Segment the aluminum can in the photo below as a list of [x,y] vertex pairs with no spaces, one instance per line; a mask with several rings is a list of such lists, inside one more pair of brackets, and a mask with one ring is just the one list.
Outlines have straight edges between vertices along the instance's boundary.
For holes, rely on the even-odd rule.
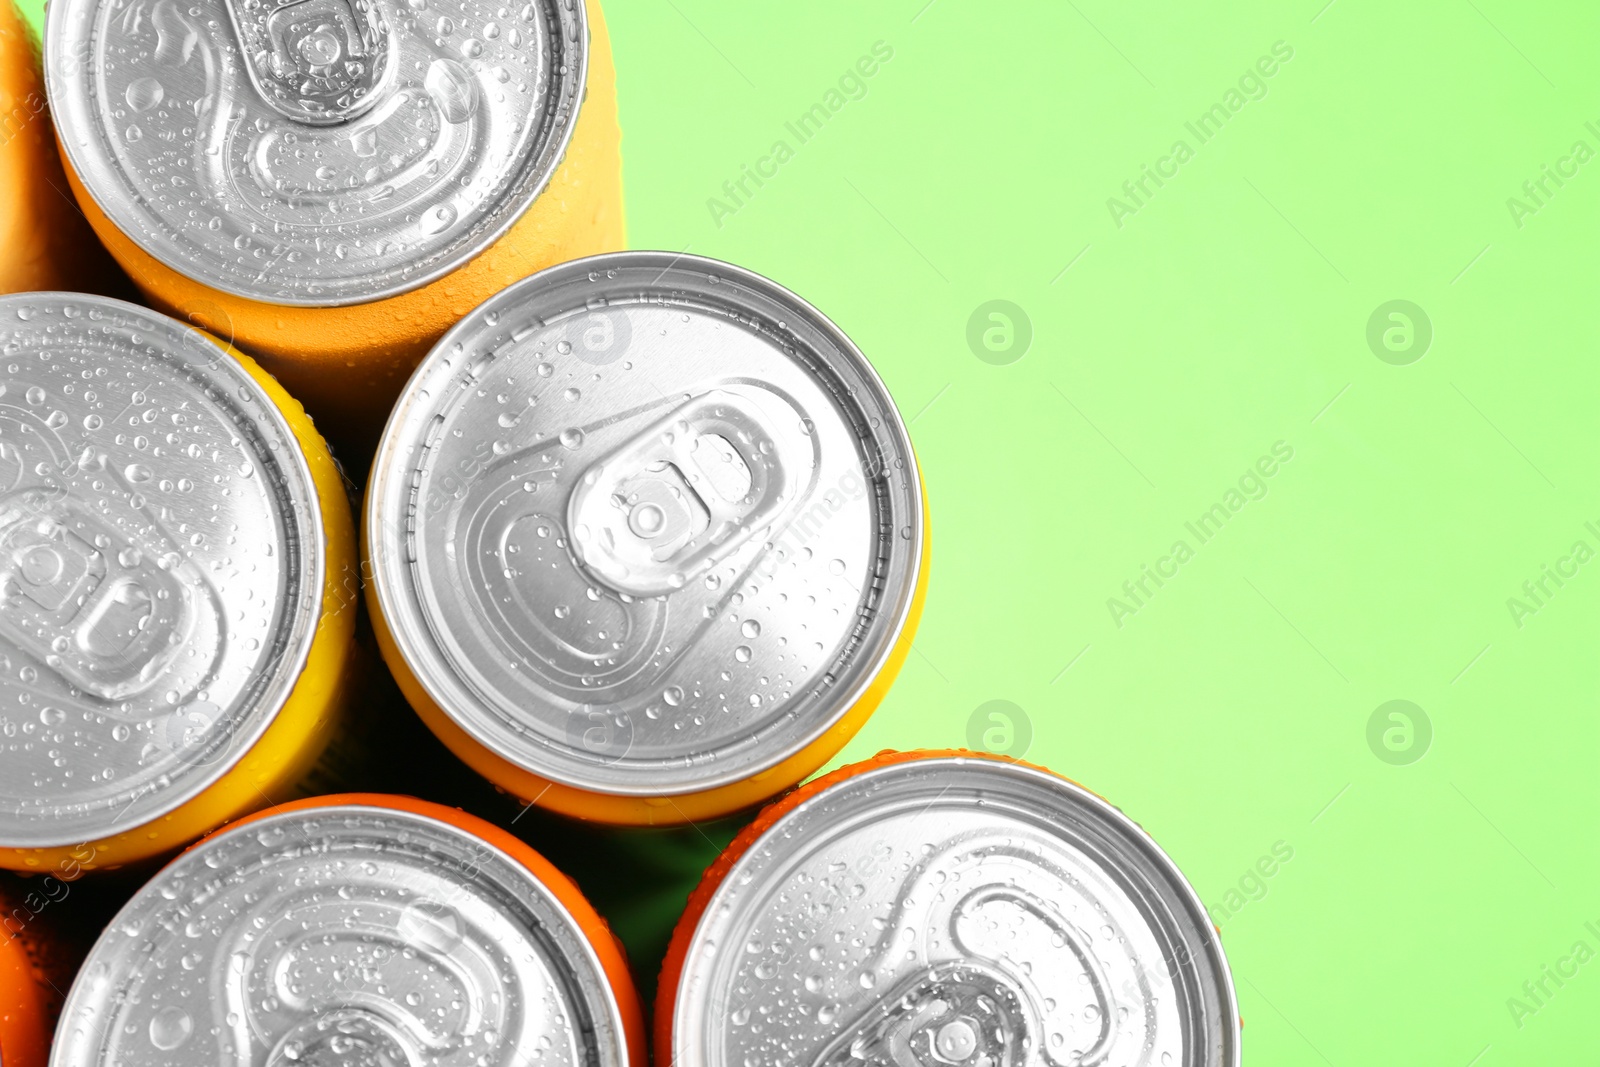
[[510,287],[462,320],[418,368],[391,417],[374,464],[363,521],[369,604],[382,651],[412,705],[459,757],[509,793],[572,816],[621,824],[675,824],[728,814],[756,805],[804,779],[837,752],[877,705],[910,649],[928,569],[922,485],[905,426],[881,380],[849,339],[812,306],[776,284],[738,267],[685,255],[632,251],[563,264]]
[[256,358],[343,440],[369,425],[374,436],[407,374],[443,331],[508,282],[556,262],[622,246],[619,135],[609,46],[597,1],[537,0],[502,6],[480,0],[153,0],[133,13],[118,0],[66,0],[51,4],[46,23],[45,69],[67,168],[84,211],[110,250],[156,307],[232,341]]
[[218,1063],[324,1067],[645,1067],[642,1019],[621,950],[575,886],[526,845],[486,822],[440,805],[379,794],[349,794],[296,802],[252,816],[205,839],[168,865],[123,908],[92,951],[68,996],[51,1061],[52,1067],[213,1067]]
[[50,924],[43,920],[40,914],[67,895],[68,883],[52,877],[29,884],[20,879],[9,879],[0,886],[0,1062],[7,1067],[46,1067],[52,1032],[61,1003],[61,993],[70,977],[71,954]]
[[40,67],[37,41],[11,0],[0,0],[0,294],[29,290],[78,289],[100,291],[114,282],[117,272],[77,208],[67,184],[57,152]]
[[358,604],[354,533],[344,487],[330,455],[302,410],[268,375],[212,338],[151,310],[104,298],[56,292],[0,296],[0,705],[0,866],[63,877],[172,852],[230,819],[282,799],[317,760],[338,722]]
[[888,753],[830,774],[770,806],[706,873],[675,933],[662,974],[656,1007],[656,1062],[718,1067],[764,1062],[810,1067],[1165,1065],[1172,1067],[1237,1067],[1241,1034],[1229,968],[1203,906],[1176,866],[1137,825],[1101,798],[1039,767],[961,752]]

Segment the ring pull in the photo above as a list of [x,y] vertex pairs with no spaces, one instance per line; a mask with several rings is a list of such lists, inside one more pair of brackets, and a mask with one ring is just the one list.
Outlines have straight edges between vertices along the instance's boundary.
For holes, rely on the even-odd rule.
[[328,126],[348,122],[369,110],[383,97],[395,70],[398,45],[380,0],[227,0],[226,6],[242,46],[250,79],[260,97],[283,116],[308,126]]

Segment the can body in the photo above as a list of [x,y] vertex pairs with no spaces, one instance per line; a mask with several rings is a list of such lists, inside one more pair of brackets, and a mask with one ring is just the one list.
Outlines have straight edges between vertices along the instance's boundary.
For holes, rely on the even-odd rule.
[[36,290],[102,291],[114,281],[115,269],[74,204],[57,154],[35,40],[11,0],[0,0],[0,191],[0,294]]
[[55,881],[52,889],[24,884],[0,886],[0,1061],[10,1067],[45,1067],[48,1060],[52,1033],[62,998],[56,987],[64,988],[68,977],[66,956],[52,940],[52,933],[35,914],[47,906],[45,894],[64,895],[65,883]]
[[248,358],[163,315],[111,299],[32,292],[0,299],[0,337],[30,357],[10,366],[0,416],[14,447],[0,496],[0,568],[9,595],[0,606],[0,642],[15,671],[0,683],[25,708],[0,728],[6,794],[0,802],[0,866],[65,879],[170,853],[234,817],[290,797],[337,730],[349,680],[358,591],[353,530],[342,477],[304,410]]
[[929,561],[923,486],[904,425],[883,383],[856,347],[818,311],[776,284],[736,267],[682,254],[630,252],[565,263],[508,288],[450,331],[419,368],[391,417],[369,481],[363,524],[369,608],[384,656],[413,707],[456,755],[508,792],[569,816],[618,824],[673,825],[725,816],[755,806],[803,780],[837,752],[876,708],[909,651],[921,608]]
[[877,1067],[905,1063],[977,1063],[1048,1067],[1072,1063],[1157,1062],[1175,1067],[1235,1067],[1240,1062],[1237,1008],[1230,973],[1202,904],[1174,865],[1138,826],[1097,796],[1045,770],[1001,757],[948,751],[887,753],[823,777],[767,808],[707,871],[673,937],[662,973],[655,1010],[656,1061],[718,1066],[781,1060],[804,1067]]
[[[457,263],[436,276],[382,275],[324,293],[285,289],[281,300],[271,296],[275,283],[325,261],[331,279],[358,251],[406,227],[427,229],[429,211],[458,222],[483,206],[450,201],[445,188],[425,188],[387,230],[377,225],[358,239],[347,239],[349,216],[384,211],[384,191],[409,178],[405,171],[385,186],[385,128],[367,129],[377,121],[400,123],[417,97],[435,101],[444,117],[422,122],[422,134],[439,137],[438,157],[466,151],[444,139],[466,128],[483,141],[499,135],[471,124],[489,112],[489,103],[468,103],[523,77],[508,46],[519,22],[501,10],[498,22],[488,8],[466,3],[429,6],[420,19],[402,4],[378,5],[403,36],[420,37],[453,22],[451,35],[428,41],[434,67],[413,86],[402,68],[391,99],[339,126],[308,125],[249,103],[288,141],[335,137],[349,130],[351,141],[329,140],[327,173],[349,166],[323,190],[316,174],[291,174],[314,195],[347,201],[312,220],[293,215],[302,232],[294,251],[269,246],[260,280],[190,262],[182,246],[159,246],[118,213],[128,193],[87,161],[79,146],[92,140],[87,109],[59,108],[68,175],[86,215],[106,245],[154,306],[231,341],[256,358],[343,443],[371,445],[394,397],[414,365],[448,327],[507,283],[557,262],[622,247],[624,239],[615,80],[605,23],[597,0],[588,0],[586,51],[551,63],[576,65],[576,120],[549,131],[549,158],[525,185],[538,196],[500,212],[506,216],[452,254]],[[54,94],[68,95],[57,83],[73,84],[61,54],[81,37],[58,27],[53,13],[47,57]],[[258,204],[261,225],[241,228],[240,241],[250,240],[300,209],[286,193],[282,202]],[[198,49],[229,50],[228,15],[218,12]],[[194,121],[193,113],[162,112],[159,104],[150,112],[173,129]],[[227,202],[196,202],[195,212],[228,214]],[[208,6],[233,12],[237,30],[247,5],[217,2]],[[470,182],[505,181],[504,175],[468,175]],[[243,180],[231,175],[215,195],[230,192]],[[214,250],[217,264],[234,249],[223,242]],[[408,167],[438,166],[432,158],[404,161]],[[544,142],[531,142],[518,150],[532,155]]]
[[[438,1064],[442,1067],[539,1062],[557,1067],[645,1067],[642,1019],[624,957],[608,929],[571,882],[528,846],[483,820],[423,800],[372,794],[349,794],[296,802],[258,813],[207,838],[168,865],[112,921],[68,997],[52,1062],[57,1067],[208,1067],[216,1062]],[[124,936],[131,929],[146,931],[138,941]]]

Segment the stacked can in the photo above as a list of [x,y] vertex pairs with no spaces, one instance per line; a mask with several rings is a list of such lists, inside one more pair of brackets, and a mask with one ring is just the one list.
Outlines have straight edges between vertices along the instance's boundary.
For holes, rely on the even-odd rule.
[[7,1067],[45,1067],[50,1054],[52,1030],[58,1014],[63,990],[70,979],[71,962],[56,930],[39,917],[45,909],[66,896],[67,884],[59,879],[49,879],[36,886],[0,885],[0,1062]]
[[739,812],[799,783],[834,755],[874,710],[909,651],[927,579],[926,520],[920,477],[904,425],[879,377],[847,337],[812,306],[768,280],[728,264],[668,253],[621,253],[563,264],[510,287],[465,318],[423,362],[395,408],[374,464],[364,522],[368,601],[384,654],[414,707],[457,755],[510,793],[572,816],[618,824],[679,824]]
[[1173,863],[1138,827],[1102,799],[1038,767],[960,752],[886,754],[828,775],[771,806],[708,871],[677,929],[662,976],[655,1017],[656,1062],[714,1067],[776,1062],[804,1067],[898,1067],[904,1065],[1055,1067],[1084,1064],[1161,1064],[1176,1067],[1235,1067],[1240,1062],[1239,1021],[1228,966],[1200,901]]
[[243,813],[285,798],[314,764],[335,730],[347,674],[357,598],[353,527],[342,482],[325,447],[299,406],[267,375],[207,336],[152,311],[101,297],[31,292],[0,300],[0,584],[0,866],[64,877],[169,853]]
[[297,3],[156,0],[133,15],[117,0],[62,0],[48,9],[45,67],[67,169],[79,202],[102,240],[154,305],[231,341],[253,355],[345,443],[368,447],[406,375],[441,334],[508,281],[561,261],[622,246],[619,140],[609,46],[598,4],[540,0],[503,7],[474,0],[307,0]]
[[575,887],[526,845],[490,824],[437,804],[380,795],[346,795],[296,802],[246,819],[196,845],[156,876],[113,920],[67,999],[52,1061],[55,1067],[205,1067],[222,1062],[309,1066],[538,1064],[553,1067],[645,1067],[643,1019],[620,948]]
[[33,290],[78,289],[102,291],[115,286],[116,269],[94,237],[73,199],[56,152],[49,110],[40,73],[37,44],[11,0],[0,0],[0,294]]

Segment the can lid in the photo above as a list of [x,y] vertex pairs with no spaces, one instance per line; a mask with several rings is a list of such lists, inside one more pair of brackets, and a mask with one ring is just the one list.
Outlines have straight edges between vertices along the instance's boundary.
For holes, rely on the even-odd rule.
[[32,293],[0,297],[0,703],[0,848],[52,847],[97,840],[150,822],[194,798],[229,770],[270,724],[303,669],[320,614],[324,561],[322,519],[309,468],[282,414],[258,383],[212,339],[148,309],[82,294]]
[[783,1062],[805,1067],[874,1067],[904,1064],[1039,1067],[1126,1064],[1221,1067],[1240,1063],[1237,1008],[1227,963],[1201,903],[1170,859],[1128,818],[1088,791],[1036,768],[984,759],[940,757],[881,765],[835,783],[780,816],[726,872],[692,935],[674,1004],[672,1059],[710,1067]]
[[471,0],[160,0],[131,7],[114,0],[59,0],[47,12],[45,67],[52,110],[70,164],[103,212],[148,254],[195,281],[236,296],[280,305],[333,306],[363,303],[409,291],[451,272],[492,244],[543,191],[565,152],[583,98],[588,58],[587,16],[582,0],[528,0],[502,8]]
[[526,279],[488,301],[445,336],[417,370],[391,417],[374,466],[366,527],[373,583],[384,619],[409,667],[436,703],[480,744],[540,777],[596,793],[652,797],[701,792],[760,773],[811,744],[843,716],[877,675],[907,622],[924,549],[920,482],[905,427],[879,377],[841,331],[797,296],[748,271],[706,259],[632,251],[574,261]]
[[109,925],[80,971],[63,1010],[53,1067],[211,1067],[219,1062],[297,1066],[538,1064],[553,1067],[625,1067],[627,1060],[621,1010],[583,928],[547,886],[505,852],[454,825],[421,813],[355,802],[282,811],[212,836],[182,855],[140,890]]

